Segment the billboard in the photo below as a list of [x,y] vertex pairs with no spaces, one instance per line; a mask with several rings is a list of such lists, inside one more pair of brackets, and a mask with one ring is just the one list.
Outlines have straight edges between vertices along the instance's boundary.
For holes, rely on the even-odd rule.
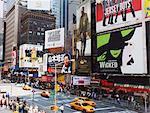
[[64,47],[64,28],[60,28],[58,29],[57,29],[45,31],[45,49],[53,48]]
[[119,74],[117,73],[132,74],[140,74],[147,73],[147,70],[145,66],[146,65],[145,58],[146,57],[145,52],[145,44],[143,34],[142,25],[140,24],[136,25],[134,25],[118,29],[112,30],[114,31],[109,31],[97,34],[97,36],[96,43],[97,47],[92,49],[95,49],[97,55],[94,62],[93,67],[94,72],[105,73],[114,73]]
[[3,60],[3,34],[0,33],[0,60]]
[[40,63],[42,63],[43,59],[42,61],[43,53],[42,55],[43,51],[43,46],[41,45],[25,44],[23,44],[22,46],[21,44],[19,51],[20,51],[19,54],[19,67],[35,68],[36,68],[40,67],[37,65]]
[[27,8],[31,10],[50,10],[50,0],[29,0],[27,1],[28,5],[27,3]]
[[[90,68],[90,60],[89,56],[91,56],[91,2],[90,0],[86,0],[82,3],[81,4],[77,10],[77,23],[76,28],[77,26],[76,44],[75,47],[76,45],[76,51],[78,51],[77,56],[78,56],[77,60],[77,64],[78,66],[81,70],[76,69],[78,70],[76,71],[84,71]],[[90,72],[88,71],[87,71],[88,73]]]
[[101,0],[101,2],[97,4],[96,9],[96,19],[97,23],[96,26],[97,32],[101,32],[102,31],[107,30],[111,27],[116,27],[121,24],[130,24],[137,21],[142,18],[142,0]]
[[73,76],[73,85],[90,85],[91,81],[91,77],[83,76]]
[[[44,71],[48,71],[50,73],[55,71],[54,69],[55,67],[55,63],[57,66],[58,67],[63,67],[61,69],[61,73],[71,73],[71,64],[70,59],[71,61],[71,56],[72,55],[63,53],[57,54],[47,54],[49,53],[45,54],[44,55],[43,61],[45,63],[43,64],[45,69],[44,70]],[[61,65],[58,65],[59,64]]]
[[145,0],[145,7],[144,5],[145,17],[147,17],[145,18],[150,17],[150,0]]

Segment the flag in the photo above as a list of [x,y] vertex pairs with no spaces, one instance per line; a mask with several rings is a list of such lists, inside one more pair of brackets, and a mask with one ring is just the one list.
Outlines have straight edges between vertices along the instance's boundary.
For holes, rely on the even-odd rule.
[[28,0],[27,8],[31,10],[50,10],[50,0]]

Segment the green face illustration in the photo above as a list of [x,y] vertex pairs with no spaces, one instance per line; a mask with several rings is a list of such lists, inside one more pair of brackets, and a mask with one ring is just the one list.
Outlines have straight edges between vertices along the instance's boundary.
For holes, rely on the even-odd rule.
[[117,50],[110,50],[111,55],[115,58],[117,58],[121,53],[121,49]]

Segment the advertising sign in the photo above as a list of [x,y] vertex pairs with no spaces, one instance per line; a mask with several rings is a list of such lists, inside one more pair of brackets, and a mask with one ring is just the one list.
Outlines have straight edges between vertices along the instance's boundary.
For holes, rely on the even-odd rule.
[[150,17],[150,0],[145,0],[145,8],[144,6],[145,11],[145,15],[146,19],[148,17]]
[[3,34],[0,33],[0,60],[3,60]]
[[[43,60],[44,64],[44,67],[48,69],[46,70],[44,68],[44,71],[47,71],[50,73],[50,72],[54,72],[55,65],[56,63],[57,67],[61,67],[62,65],[61,73],[71,73],[71,64],[70,59],[71,61],[71,55],[69,54],[62,53],[58,54],[44,54],[44,62]],[[61,65],[58,65],[59,64]]]
[[25,44],[24,44],[20,46],[19,59],[19,67],[25,67],[32,68],[36,68],[40,67],[37,65],[40,63],[42,63],[43,59],[42,61],[43,54],[42,56],[43,46],[39,45]]
[[97,47],[96,49],[97,55],[96,60],[96,64],[93,64],[93,70],[96,70],[96,72],[105,73],[117,73],[134,74],[139,74],[146,73],[147,71],[145,67],[146,64],[145,59],[146,56],[144,50],[144,44],[143,33],[142,28],[140,23],[139,25],[127,26],[129,27],[122,28],[107,32],[99,33],[96,40],[97,44],[96,43]]
[[27,7],[27,8],[31,10],[50,10],[50,0],[27,0],[27,4],[28,2]]
[[126,24],[130,23],[130,24],[137,21],[138,20],[142,17],[142,0],[101,0],[101,2],[97,4],[96,9],[96,18],[97,24],[96,26],[97,32],[102,32],[100,31],[104,30],[102,31],[107,30],[111,27],[116,27],[121,24]]
[[45,31],[45,49],[53,48],[64,47],[64,28],[60,28],[58,29],[57,29]]
[[90,85],[91,79],[91,77],[83,76],[73,76],[73,85]]
[[16,65],[16,61],[17,55],[16,54],[16,50],[14,51],[12,51],[12,66],[15,66]]
[[[76,51],[78,51],[77,56],[78,56],[77,60],[77,64],[78,66],[81,70],[80,72],[84,70],[86,71],[86,70],[90,68],[90,62],[88,57],[91,56],[91,1],[89,0],[85,0],[79,7],[77,11],[77,28],[76,45]],[[79,71],[78,68],[77,71]],[[87,71],[88,73],[90,72],[88,71]]]

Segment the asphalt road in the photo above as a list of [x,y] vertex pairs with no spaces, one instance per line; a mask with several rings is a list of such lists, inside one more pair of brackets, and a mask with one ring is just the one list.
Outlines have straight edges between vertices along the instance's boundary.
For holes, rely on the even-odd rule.
[[[38,94],[35,94],[34,96],[34,100],[32,95],[24,96],[22,96],[26,101],[32,105],[36,105],[40,107],[39,108],[44,110],[48,113],[52,113],[54,112],[50,111],[50,105],[51,107],[54,103],[53,99],[51,98],[53,97],[49,98],[42,97]],[[99,101],[95,101],[96,103],[97,104],[95,113],[135,113],[137,112],[130,111],[117,106],[111,104],[106,102]],[[59,106],[63,103],[65,105],[65,109],[64,113],[81,113],[83,112],[77,111],[75,110],[70,108],[69,103],[73,101],[75,97],[76,96],[69,96],[69,97],[62,94],[58,94],[60,95],[57,95],[57,100],[58,98],[57,105]]]
[[[49,98],[41,97],[40,94],[41,90],[33,89],[36,91],[34,96],[34,100],[33,97],[33,95],[32,90],[28,91],[22,90],[22,88],[21,86],[17,86],[14,84],[2,84],[4,83],[0,84],[0,90],[2,91],[7,92],[11,95],[9,96],[17,97],[15,96],[21,97],[27,101],[30,105],[36,105],[40,108],[39,109],[47,111],[45,112],[48,113],[54,113],[54,112],[50,110],[50,105],[51,107],[54,103],[52,96],[51,98]],[[120,106],[115,105],[115,104],[103,101],[95,101],[96,103],[97,104],[95,113],[136,113],[131,111],[125,109]],[[63,103],[65,105],[65,109],[64,113],[82,113],[79,111],[77,111],[70,108],[69,103],[72,102],[75,97],[76,96],[71,96],[69,97],[65,95],[62,94],[58,94],[57,97],[58,100],[57,105],[59,106]],[[60,113],[60,111],[59,111],[56,113]]]

